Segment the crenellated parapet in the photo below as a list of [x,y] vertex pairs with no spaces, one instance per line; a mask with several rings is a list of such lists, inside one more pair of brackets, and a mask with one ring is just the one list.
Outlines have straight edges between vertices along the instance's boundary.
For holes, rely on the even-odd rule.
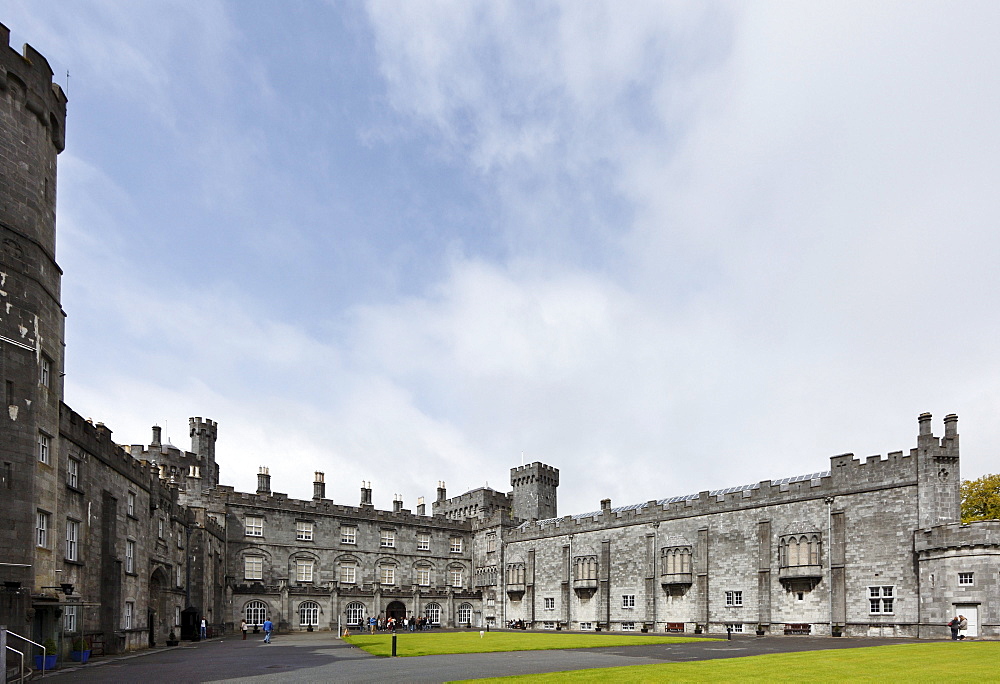
[[933,527],[928,529],[918,530],[914,533],[914,550],[922,556],[941,552],[961,550],[982,549],[991,549],[996,553],[1000,548],[1000,520],[990,520],[965,523],[955,523]]

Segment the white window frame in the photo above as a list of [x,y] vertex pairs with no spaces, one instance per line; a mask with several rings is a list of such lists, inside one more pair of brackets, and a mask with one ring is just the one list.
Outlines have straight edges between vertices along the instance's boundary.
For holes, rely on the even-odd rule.
[[264,517],[257,515],[252,515],[248,514],[244,516],[245,536],[259,537],[263,537]]
[[358,528],[356,526],[346,525],[341,525],[341,544],[347,544],[356,545]]
[[579,622],[579,629],[582,631],[592,631],[594,628],[592,622]]
[[66,526],[66,559],[72,561],[79,561],[80,522],[71,519],[67,519]]
[[463,543],[462,537],[450,537],[450,553],[462,553]]
[[554,597],[543,597],[543,606],[545,610],[555,610],[555,601]]
[[131,517],[135,517],[136,507],[136,493],[129,491],[127,494],[127,502],[126,511],[127,515]]
[[38,461],[49,466],[51,463],[51,437],[45,433],[40,431],[38,434],[38,440],[37,444],[38,448],[37,453],[37,457]]
[[416,570],[417,578],[417,582],[418,586],[430,586],[431,569],[427,567],[418,567]]
[[450,569],[449,574],[450,586],[454,588],[461,588],[463,579],[462,576],[464,571],[457,569]]
[[49,538],[50,514],[43,511],[36,511],[36,546],[40,548],[48,548]]
[[379,574],[380,584],[387,585],[395,585],[395,566],[384,565],[379,567]]
[[311,626],[317,626],[319,622],[318,618],[320,606],[316,601],[303,601],[299,606],[299,610],[300,626],[306,627]]
[[868,585],[869,614],[894,614],[894,603],[896,598],[895,589],[895,585]]
[[357,572],[358,566],[353,563],[345,563],[340,565],[340,582],[348,584],[357,584]]
[[263,601],[257,600],[253,600],[244,605],[243,614],[249,626],[260,626],[267,620],[269,613],[269,606]]
[[430,541],[431,535],[428,533],[418,533],[417,540],[417,551],[430,551]]
[[625,621],[620,624],[620,631],[635,631],[635,621]]
[[974,572],[958,572],[958,586],[974,586]]
[[313,522],[307,521],[296,521],[296,541],[312,541],[314,534],[314,526]]
[[67,461],[67,485],[75,489],[79,489],[80,475],[80,462],[78,459],[70,457]]
[[350,626],[361,626],[364,619],[365,608],[363,603],[359,602],[352,602],[346,607],[345,612],[347,623]]
[[622,596],[622,605],[621,603],[623,609],[634,609],[635,605],[635,594],[627,594]]
[[295,561],[296,571],[296,581],[300,583],[312,583],[314,574],[314,561],[310,559],[298,559]]
[[390,530],[382,529],[380,532],[380,548],[395,548],[395,530]]
[[726,623],[727,632],[730,628],[733,633],[744,633],[744,623]]
[[429,603],[425,605],[424,613],[430,625],[440,625],[441,607],[439,603]]
[[253,555],[249,554],[244,556],[244,578],[248,580],[263,580],[263,575],[264,557],[259,555]]
[[554,621],[544,621],[543,624],[543,629],[552,629],[552,630],[556,629],[556,622]]
[[134,613],[134,601],[125,601],[125,609],[123,615],[123,627],[126,631],[132,629]]
[[456,612],[457,614],[457,624],[462,625],[470,625],[472,621],[472,616],[473,608],[471,604],[467,603],[462,603],[458,608]]
[[728,607],[739,607],[743,606],[743,594],[742,590],[727,590],[725,593],[725,605]]
[[78,617],[77,606],[73,605],[65,605],[63,608],[63,624],[64,632],[69,633],[73,633],[77,631]]
[[135,574],[135,540],[126,539],[125,556],[125,572]]
[[39,371],[39,383],[46,388],[50,387],[52,362],[46,355],[42,354],[40,358]]

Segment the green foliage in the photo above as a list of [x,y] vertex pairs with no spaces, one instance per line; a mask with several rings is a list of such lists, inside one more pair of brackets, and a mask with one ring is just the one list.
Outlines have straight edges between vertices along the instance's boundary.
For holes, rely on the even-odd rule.
[[[672,644],[708,640],[703,638],[688,637],[604,634],[509,632],[487,632],[480,636],[480,631],[469,631],[465,632],[419,633],[399,632],[397,638],[397,656],[416,656],[446,654],[585,648],[655,644]],[[392,640],[389,634],[360,634],[349,637],[346,641],[374,655],[387,656],[391,654]]]
[[850,682],[932,682],[936,684],[960,678],[964,681],[996,681],[996,663],[1000,655],[1000,642],[948,642],[916,644],[900,644],[863,648],[842,648],[830,650],[721,659],[692,662],[593,669],[492,679],[474,680],[478,682],[582,682],[626,684],[652,682],[720,682],[727,681],[744,683],[801,682],[835,683]]
[[965,480],[961,485],[961,519],[963,523],[980,520],[989,520],[1000,519],[1000,474],[992,474],[983,476],[975,480]]
[[72,650],[81,652],[91,650],[90,645],[84,637],[79,637],[74,640],[72,646]]
[[47,655],[51,655],[56,654],[57,650],[57,646],[56,641],[50,638],[43,641],[42,644],[46,651]]

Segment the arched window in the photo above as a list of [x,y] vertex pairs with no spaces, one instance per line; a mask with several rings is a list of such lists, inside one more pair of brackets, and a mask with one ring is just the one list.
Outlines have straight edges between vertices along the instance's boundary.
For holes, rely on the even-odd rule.
[[581,556],[574,559],[574,578],[577,580],[597,580],[597,560],[596,556]]
[[300,626],[315,626],[319,624],[318,618],[319,612],[319,604],[314,601],[304,601],[299,606],[299,616]]
[[661,574],[665,575],[684,574],[691,574],[691,546],[678,546],[676,547],[666,547],[661,550]]
[[523,563],[507,564],[506,579],[507,584],[525,584],[525,568]]
[[806,535],[785,535],[779,541],[779,561],[781,567],[792,567],[816,565],[821,565],[821,541],[818,533]]
[[425,607],[425,616],[430,624],[435,625],[440,625],[441,607],[438,603],[428,603]]
[[472,605],[468,603],[462,603],[457,610],[457,619],[459,625],[470,625],[472,620]]
[[267,619],[268,613],[268,609],[267,604],[262,601],[255,600],[249,602],[245,605],[244,612],[245,618],[249,626],[260,626]]
[[359,602],[354,602],[347,605],[345,612],[348,626],[361,626],[364,617],[365,609],[364,604]]

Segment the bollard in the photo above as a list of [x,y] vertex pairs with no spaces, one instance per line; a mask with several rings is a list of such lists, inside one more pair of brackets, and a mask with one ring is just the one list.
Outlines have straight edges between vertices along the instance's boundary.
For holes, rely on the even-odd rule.
[[732,627],[731,625],[727,625],[727,640],[731,640],[732,636]]
[[397,652],[397,636],[395,632],[393,632],[392,637],[392,641],[391,656],[396,658]]

